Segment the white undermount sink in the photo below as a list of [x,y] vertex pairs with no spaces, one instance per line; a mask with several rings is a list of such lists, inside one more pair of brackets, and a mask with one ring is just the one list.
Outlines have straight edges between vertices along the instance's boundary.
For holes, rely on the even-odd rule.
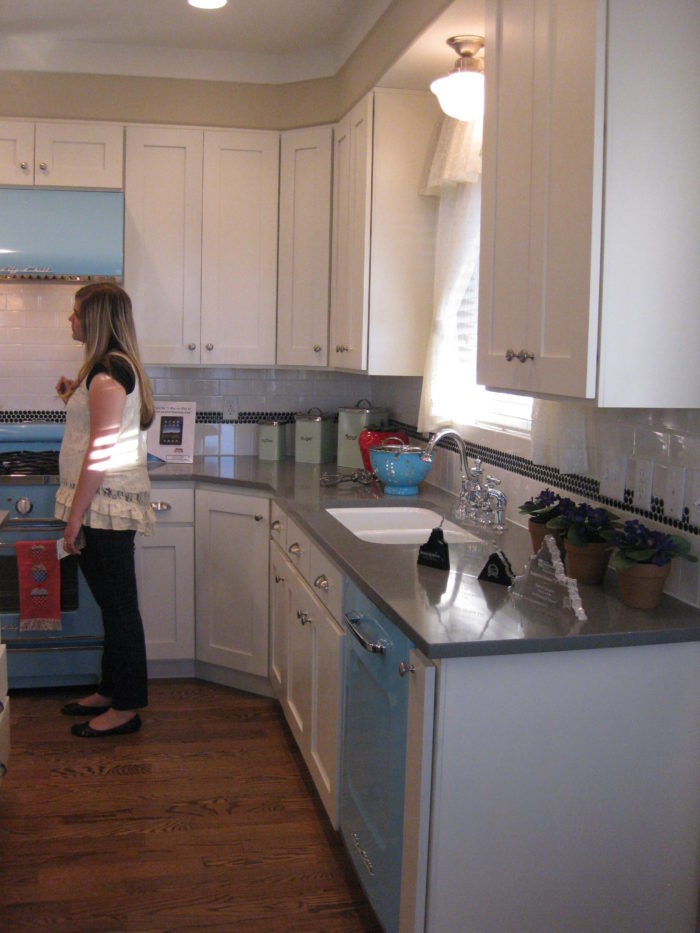
[[431,531],[442,523],[442,528],[445,541],[449,543],[466,543],[479,542],[480,539],[463,528],[443,518],[440,514],[430,509],[418,507],[376,507],[328,508],[327,512],[357,537],[368,542],[388,544],[422,544],[427,541]]

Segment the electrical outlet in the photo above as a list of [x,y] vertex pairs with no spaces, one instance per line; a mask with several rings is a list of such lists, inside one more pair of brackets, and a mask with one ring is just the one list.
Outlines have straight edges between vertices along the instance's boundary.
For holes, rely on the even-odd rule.
[[689,510],[689,518],[690,524],[700,528],[700,470],[691,470],[687,478],[686,489],[686,504]]
[[635,476],[634,495],[633,502],[635,507],[649,511],[651,507],[653,472],[653,461],[642,459],[637,459],[635,467]]
[[686,471],[684,467],[676,466],[671,466],[666,469],[665,486],[665,490],[663,495],[664,509],[664,515],[671,518],[677,519],[681,519],[683,512],[686,475]]
[[603,451],[600,480],[600,492],[603,496],[623,503],[627,468],[627,459],[625,455],[620,455],[616,450],[608,449]]
[[236,398],[225,398],[223,405],[223,414],[222,412],[223,421],[228,422],[236,421],[238,417],[238,404]]

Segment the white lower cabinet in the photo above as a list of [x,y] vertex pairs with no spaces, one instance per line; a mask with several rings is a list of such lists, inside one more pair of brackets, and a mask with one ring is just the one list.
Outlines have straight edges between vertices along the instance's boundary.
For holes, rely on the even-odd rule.
[[268,678],[268,568],[269,500],[263,497],[225,491],[221,488],[206,487],[197,489],[195,495],[196,559],[196,661],[220,667],[238,673]]
[[[339,771],[341,740],[341,708],[343,692],[343,629],[328,607],[335,606],[335,593],[339,597],[342,581],[339,573],[315,547],[307,543],[315,561],[323,563],[323,569],[308,583],[275,540],[270,543],[270,590],[271,594],[270,677],[273,689],[281,704],[288,724],[303,756],[323,804],[334,828],[339,827]],[[297,544],[298,532],[289,544]]]
[[192,676],[194,660],[194,491],[192,485],[180,487],[167,483],[152,485],[152,500],[156,513],[156,533],[151,537],[137,536],[135,557],[140,611],[143,619],[150,676],[158,675],[172,676],[178,673],[178,669],[164,666],[165,662],[190,662],[179,672]]

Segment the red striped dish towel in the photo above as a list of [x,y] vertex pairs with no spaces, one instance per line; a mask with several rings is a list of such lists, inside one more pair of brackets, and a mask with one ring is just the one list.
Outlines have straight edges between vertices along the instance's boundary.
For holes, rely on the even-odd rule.
[[61,631],[60,588],[60,568],[57,556],[55,539],[45,541],[24,541],[16,543],[16,549],[19,584],[20,608],[19,631]]

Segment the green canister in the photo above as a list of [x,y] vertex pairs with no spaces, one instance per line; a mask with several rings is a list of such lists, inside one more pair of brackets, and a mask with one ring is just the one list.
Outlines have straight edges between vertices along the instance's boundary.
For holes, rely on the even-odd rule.
[[295,418],[295,461],[316,464],[334,461],[336,446],[336,426],[332,416],[324,416],[319,408],[311,408],[305,413],[296,413]]
[[266,460],[277,461],[283,459],[286,455],[286,428],[285,423],[272,419],[258,422],[258,455],[260,460]]

